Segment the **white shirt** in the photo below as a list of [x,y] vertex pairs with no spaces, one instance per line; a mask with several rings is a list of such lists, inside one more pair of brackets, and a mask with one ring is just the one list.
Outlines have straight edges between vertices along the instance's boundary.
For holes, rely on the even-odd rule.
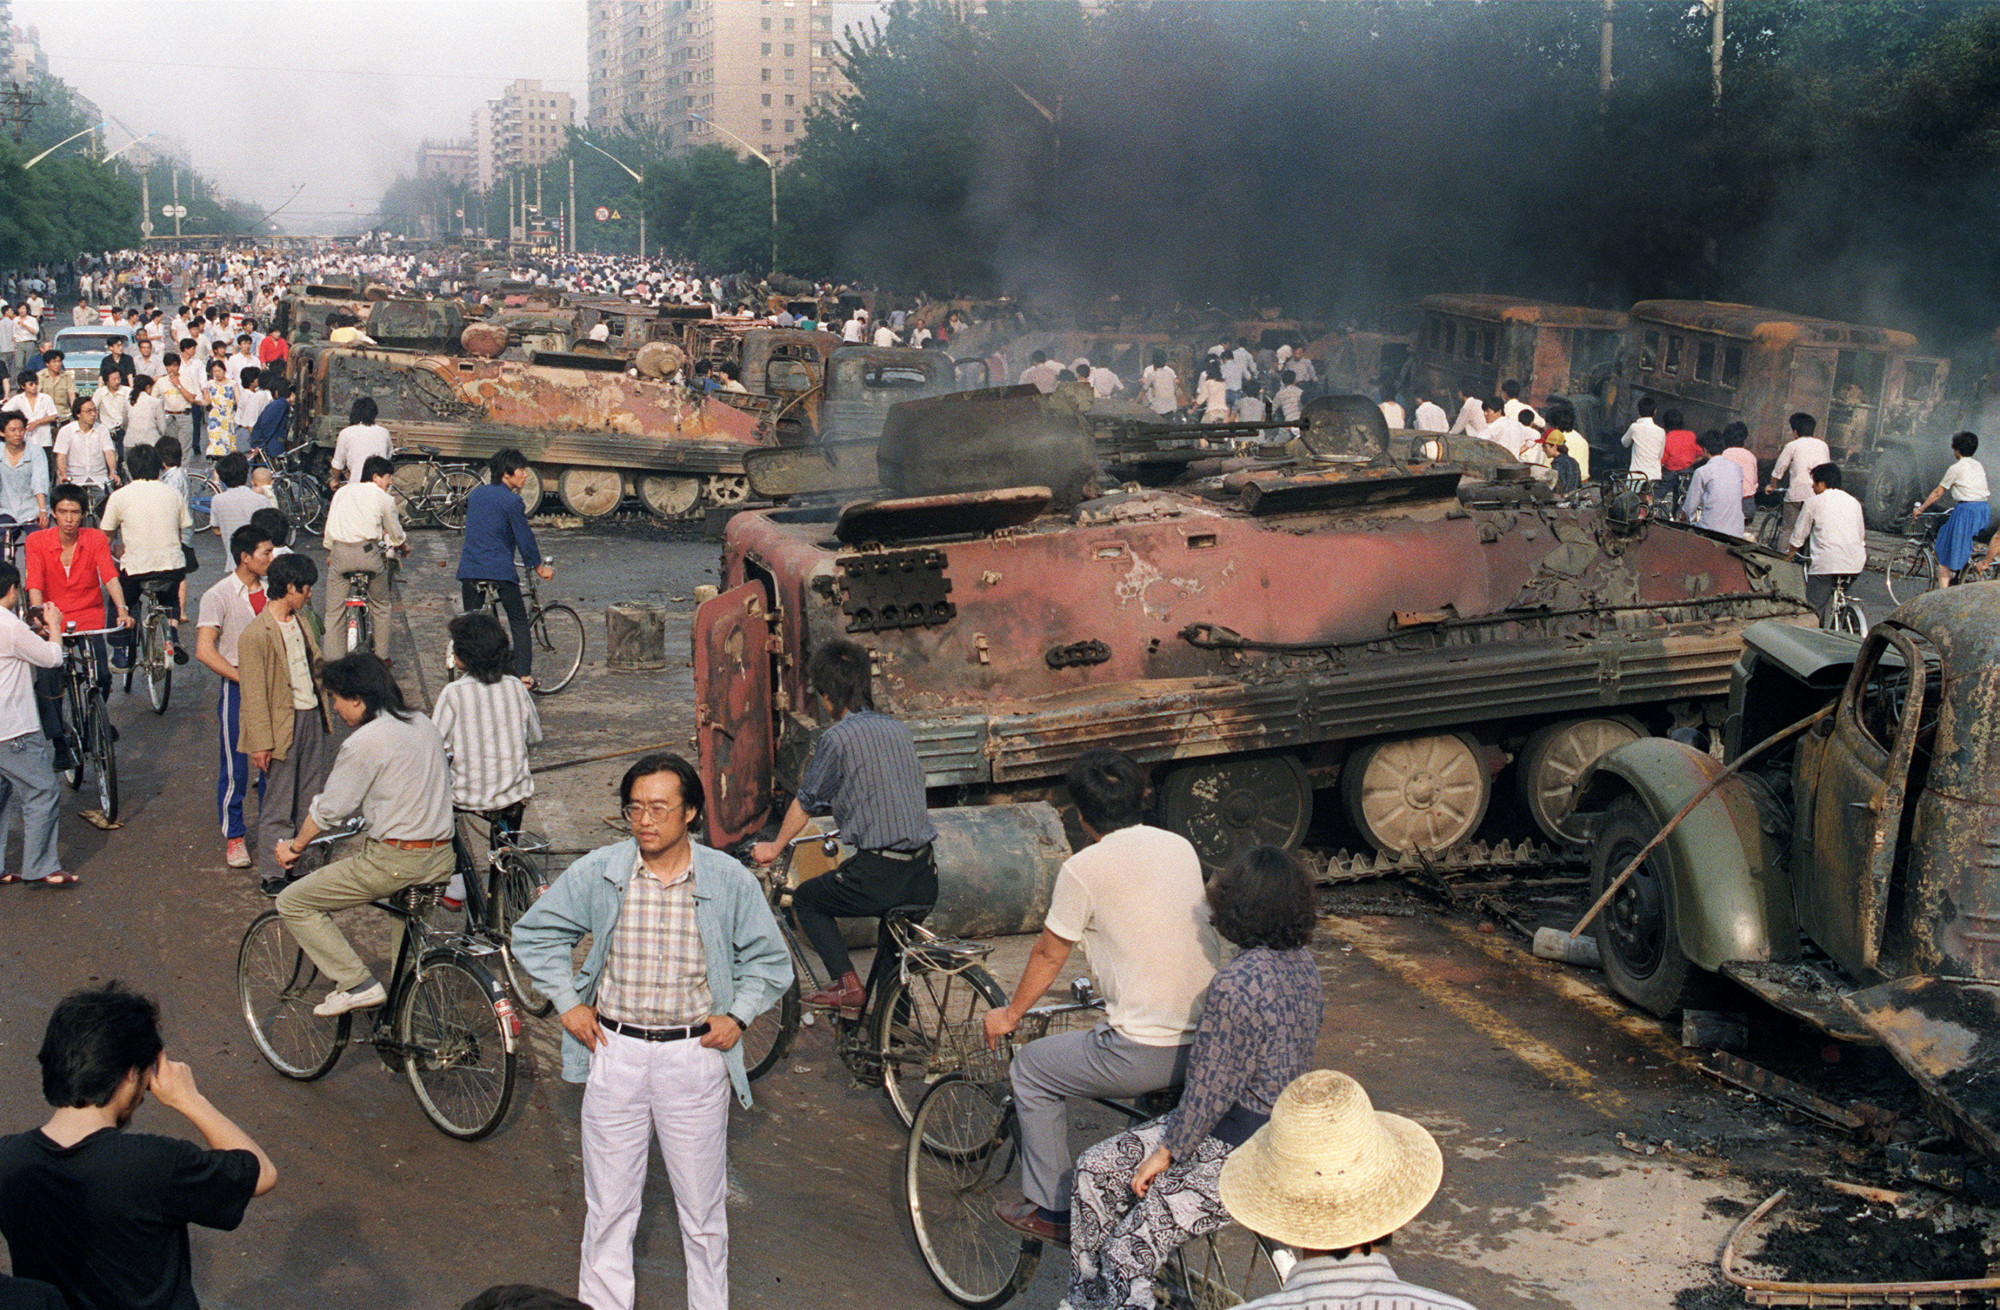
[[392,454],[392,441],[387,429],[379,425],[349,425],[338,434],[330,467],[336,470],[350,471],[358,478],[367,458],[374,456],[389,458]]
[[505,807],[534,794],[534,784],[528,761],[528,747],[542,740],[542,730],[533,697],[519,679],[508,675],[491,685],[463,675],[446,684],[440,693],[432,717],[452,757],[453,803],[461,808],[486,810]]
[[1503,416],[1509,419],[1516,419],[1522,409],[1526,408],[1526,404],[1517,398],[1504,399],[1502,408]]
[[1857,498],[1841,489],[1830,489],[1826,492],[1813,495],[1802,504],[1790,538],[1790,545],[1795,548],[1811,540],[1811,574],[1858,574],[1865,571],[1867,562],[1866,529],[1863,507]]
[[330,549],[335,543],[362,544],[386,540],[391,544],[401,544],[405,538],[393,497],[373,482],[355,478],[344,484],[335,492],[328,510],[323,535],[323,544]]
[[1122,380],[1108,368],[1100,367],[1093,367],[1089,376],[1088,381],[1095,396],[1100,399],[1108,399],[1124,389]]
[[234,428],[247,432],[252,429],[261,413],[270,402],[272,394],[260,388],[254,391],[238,389],[232,422]]
[[1830,449],[1825,441],[1815,436],[1799,436],[1788,442],[1782,449],[1769,479],[1774,484],[1789,477],[1785,499],[1790,502],[1803,503],[1813,498],[1811,469],[1832,461]]
[[[249,599],[253,589],[241,580],[233,567],[230,572],[207,589],[198,604],[197,628],[214,628],[217,632],[216,649],[222,658],[231,665],[237,664],[240,635],[256,616]],[[265,589],[260,578],[254,590],[261,595]]]
[[895,347],[899,344],[896,332],[885,323],[877,326],[873,335],[873,345],[879,348]]
[[252,355],[232,354],[225,361],[226,372],[231,384],[239,388],[242,384],[242,373],[245,368],[258,367],[256,358]]
[[1389,428],[1393,430],[1400,430],[1406,428],[1406,417],[1403,407],[1397,402],[1393,400],[1380,401],[1379,407]]
[[842,342],[857,344],[862,341],[862,335],[865,329],[864,321],[857,318],[850,318],[842,329]]
[[1946,469],[1938,489],[1950,493],[1955,503],[1983,502],[1989,499],[1988,481],[1984,468],[1974,457],[1960,457]]
[[116,449],[109,432],[101,423],[86,430],[73,420],[61,428],[54,442],[54,448],[66,471],[64,480],[83,486],[101,487],[111,485],[111,468],[116,462]]
[[100,527],[108,534],[122,529],[123,557],[120,563],[125,572],[136,575],[183,569],[185,561],[181,545],[183,530],[192,528],[192,519],[181,493],[158,479],[136,479],[113,492],[107,500]]
[[1510,417],[1504,416],[1489,423],[1479,435],[1500,446],[1517,459],[1526,460],[1525,453],[1530,445],[1536,443],[1538,434],[1532,429]]
[[1663,477],[1661,462],[1664,449],[1665,430],[1650,417],[1641,416],[1631,424],[1621,438],[1621,443],[1632,451],[1628,463],[1631,472],[1642,473],[1651,480],[1658,481]]
[[[52,398],[39,392],[32,400],[23,392],[15,395],[6,402],[4,409],[21,413],[31,423],[38,419],[59,417],[57,408]],[[45,424],[40,427],[31,427],[27,434],[28,444],[45,451],[53,446],[55,434],[53,425]]]
[[12,609],[0,609],[0,741],[9,741],[31,733],[40,734],[42,730],[37,712],[33,679],[33,668],[55,668],[62,663],[62,648],[59,642],[38,637]]
[[1486,427],[1483,401],[1477,397],[1467,397],[1449,431],[1454,434],[1461,433],[1476,436],[1484,435]]
[[1295,382],[1280,387],[1274,395],[1272,403],[1278,417],[1289,422],[1298,421],[1301,415],[1303,400],[1302,390]]
[[1417,405],[1414,417],[1414,428],[1419,431],[1444,432],[1450,427],[1448,417],[1443,409],[1432,401],[1426,400]]

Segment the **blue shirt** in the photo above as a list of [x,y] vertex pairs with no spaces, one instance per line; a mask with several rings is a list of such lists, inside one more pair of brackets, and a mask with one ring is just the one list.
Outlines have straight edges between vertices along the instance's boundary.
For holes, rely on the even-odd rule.
[[1682,510],[1685,517],[1705,528],[1736,537],[1743,537],[1745,528],[1742,506],[1744,492],[1741,469],[1731,460],[1716,456],[1709,459],[1692,474]]
[[260,413],[251,431],[250,443],[253,448],[262,448],[273,454],[280,453],[284,446],[290,411],[289,400],[281,398],[272,398]]
[[543,561],[519,494],[500,483],[487,483],[476,488],[468,498],[462,551],[456,577],[461,580],[516,581],[514,558],[516,550],[529,568],[539,567]]
[[794,797],[806,814],[832,814],[843,838],[862,850],[919,851],[938,836],[927,812],[923,768],[910,730],[897,720],[869,709],[847,713],[817,740]]

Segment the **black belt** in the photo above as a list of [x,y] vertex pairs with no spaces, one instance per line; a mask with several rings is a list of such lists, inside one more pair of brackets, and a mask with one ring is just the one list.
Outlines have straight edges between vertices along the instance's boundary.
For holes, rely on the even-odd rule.
[[606,1018],[600,1015],[598,1021],[602,1027],[625,1036],[649,1042],[668,1042],[704,1036],[711,1031],[710,1024],[706,1021],[692,1026],[656,1029],[648,1029]]
[[928,844],[914,851],[905,851],[882,848],[866,851],[865,853],[881,856],[892,860],[907,861],[915,860],[929,856],[932,846]]

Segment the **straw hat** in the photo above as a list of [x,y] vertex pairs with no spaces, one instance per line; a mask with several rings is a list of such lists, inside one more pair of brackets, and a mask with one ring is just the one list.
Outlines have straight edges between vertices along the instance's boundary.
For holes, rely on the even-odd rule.
[[1374,1110],[1363,1087],[1347,1074],[1313,1069],[1290,1084],[1276,1101],[1270,1121],[1227,1158],[1220,1176],[1219,1194],[1230,1215],[1247,1227],[1282,1244],[1313,1250],[1338,1250],[1376,1240],[1402,1227],[1424,1209],[1440,1187],[1442,1152],[1424,1127],[1404,1117]]

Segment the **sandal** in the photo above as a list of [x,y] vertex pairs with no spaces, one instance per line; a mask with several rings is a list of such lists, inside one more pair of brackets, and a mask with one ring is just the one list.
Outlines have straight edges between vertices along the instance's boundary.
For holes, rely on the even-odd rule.
[[0,885],[7,885],[18,884],[24,881],[21,875],[17,873],[8,873],[4,874],[0,874]]
[[58,871],[39,879],[29,880],[32,886],[39,888],[71,888],[80,884],[81,880],[77,874]]

